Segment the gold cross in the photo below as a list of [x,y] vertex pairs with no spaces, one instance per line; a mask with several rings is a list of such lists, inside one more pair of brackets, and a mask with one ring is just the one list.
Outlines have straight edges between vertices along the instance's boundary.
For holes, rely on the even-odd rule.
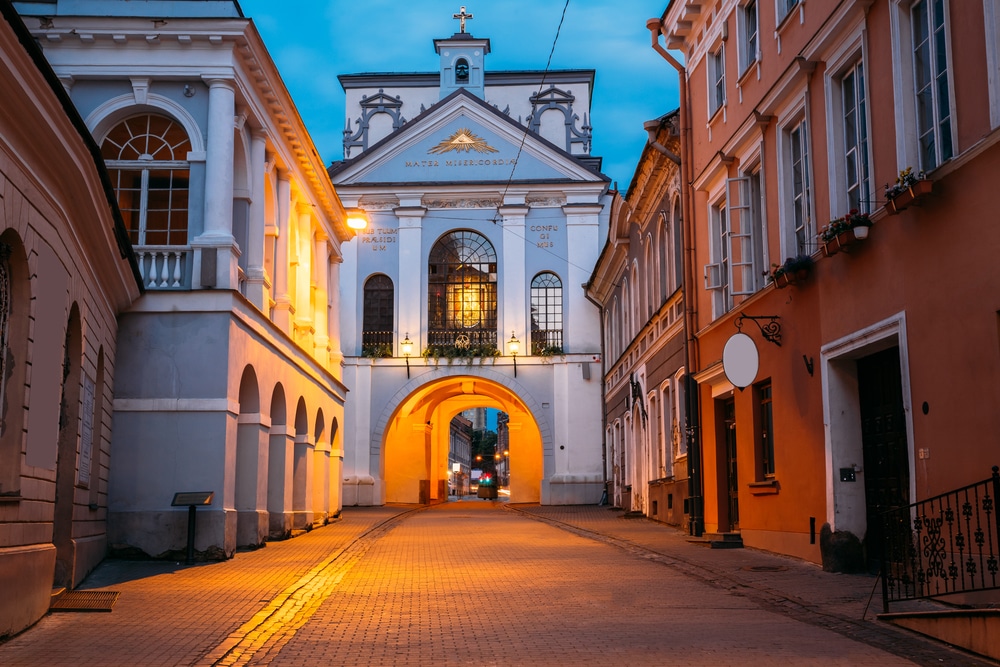
[[460,32],[465,33],[466,24],[466,20],[474,18],[472,13],[466,13],[466,7],[461,5],[460,9],[460,13],[453,14],[453,19],[456,19],[460,20]]

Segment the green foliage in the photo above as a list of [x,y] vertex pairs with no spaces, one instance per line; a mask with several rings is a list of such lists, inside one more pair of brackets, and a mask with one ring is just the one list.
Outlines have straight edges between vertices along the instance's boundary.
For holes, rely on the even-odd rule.
[[391,345],[387,343],[371,343],[362,345],[362,356],[369,358],[389,358],[393,356]]
[[429,359],[439,359],[444,358],[449,360],[449,363],[455,359],[465,359],[470,365],[474,358],[494,358],[501,355],[495,344],[483,344],[481,345],[471,345],[464,347],[453,345],[429,345],[421,353],[424,358]]

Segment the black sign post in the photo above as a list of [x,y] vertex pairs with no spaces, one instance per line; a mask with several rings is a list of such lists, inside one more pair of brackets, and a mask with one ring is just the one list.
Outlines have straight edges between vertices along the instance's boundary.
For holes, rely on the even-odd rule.
[[175,494],[171,506],[188,506],[188,520],[187,551],[186,564],[194,564],[194,549],[196,522],[196,507],[200,505],[205,506],[211,504],[214,496],[214,492],[180,492]]

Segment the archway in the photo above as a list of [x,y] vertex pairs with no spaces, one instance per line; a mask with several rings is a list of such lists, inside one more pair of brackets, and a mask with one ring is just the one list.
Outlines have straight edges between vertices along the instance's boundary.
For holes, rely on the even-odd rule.
[[386,503],[416,503],[425,504],[443,502],[448,499],[448,474],[449,424],[454,416],[462,410],[478,407],[492,407],[509,414],[510,442],[509,446],[510,502],[517,503],[539,502],[544,474],[543,435],[532,411],[512,389],[498,381],[479,376],[461,375],[438,378],[416,387],[399,402],[382,430],[380,470],[384,483]]

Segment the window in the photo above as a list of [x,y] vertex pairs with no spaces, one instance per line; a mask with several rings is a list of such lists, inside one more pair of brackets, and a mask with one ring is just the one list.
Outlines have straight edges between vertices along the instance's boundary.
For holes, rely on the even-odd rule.
[[713,309],[716,317],[732,309],[732,296],[730,290],[730,281],[731,271],[729,254],[731,245],[728,209],[724,200],[712,206],[710,220],[712,235],[712,241],[710,249],[713,264],[706,266],[706,289],[714,290]]
[[191,147],[187,134],[179,125],[167,118],[149,114],[129,118],[113,127],[102,142],[101,149],[131,241],[135,245],[186,245],[188,241],[188,204],[189,166],[186,160]]
[[778,18],[779,25],[791,11],[799,4],[800,0],[777,0],[777,4],[778,10],[777,14]]
[[953,156],[946,36],[944,21],[944,0],[920,0],[911,6],[911,22],[913,53],[914,83],[916,99],[916,119],[919,147],[920,169],[930,170]]
[[362,355],[372,357],[392,357],[392,348],[394,325],[394,287],[391,279],[383,274],[377,274],[368,278],[364,284],[362,338]]
[[729,274],[726,281],[733,296],[744,296],[752,294],[764,286],[764,225],[761,210],[762,195],[761,186],[761,172],[758,166],[741,178],[727,179],[726,196],[729,207],[729,223],[728,244],[725,255],[728,259]]
[[739,72],[741,76],[758,58],[758,21],[757,0],[751,0],[739,7],[737,17],[738,23],[737,27],[739,44]]
[[673,247],[673,259],[674,277],[673,290],[679,289],[682,285],[683,281],[683,253],[682,222],[681,209],[679,200],[675,200],[673,211],[673,237],[672,241]]
[[788,192],[788,219],[787,228],[791,231],[787,243],[789,254],[797,255],[808,254],[815,234],[810,214],[810,179],[808,163],[808,141],[805,122],[803,119],[787,130],[785,135],[786,145],[785,157],[788,170],[787,180]]
[[757,439],[759,478],[766,479],[775,477],[773,430],[772,392],[770,380],[756,385],[755,393],[758,415],[758,427]]
[[437,241],[430,252],[428,267],[428,344],[440,346],[492,346],[495,350],[497,339],[497,258],[493,246],[485,237],[471,230],[460,230],[446,234]]
[[724,46],[720,46],[716,51],[708,55],[709,97],[709,117],[713,116],[725,103],[725,75]]
[[866,88],[863,62],[859,61],[841,78],[840,84],[843,110],[844,128],[844,145],[846,185],[848,210],[870,212],[870,178],[868,156],[868,138]]
[[531,354],[538,355],[562,354],[563,350],[563,341],[562,282],[553,272],[541,272],[532,279],[530,290],[531,328]]

